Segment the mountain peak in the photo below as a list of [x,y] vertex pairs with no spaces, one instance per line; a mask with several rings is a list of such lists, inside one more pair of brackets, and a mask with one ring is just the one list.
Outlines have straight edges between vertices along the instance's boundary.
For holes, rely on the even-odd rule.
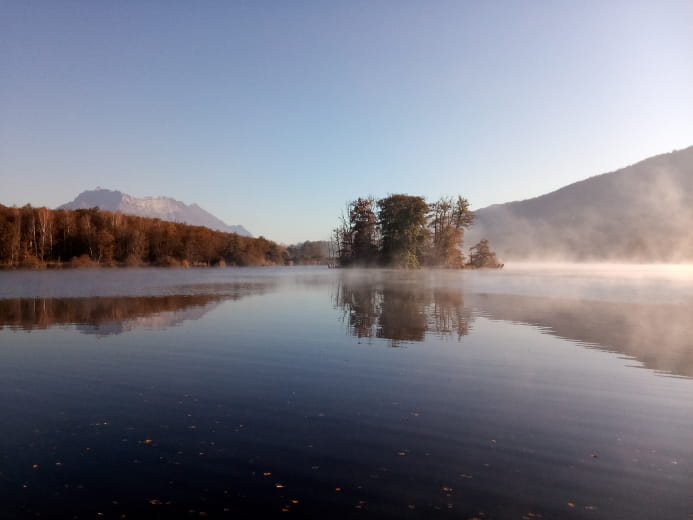
[[98,207],[103,210],[150,218],[158,218],[164,220],[185,223],[226,232],[230,232],[245,236],[252,236],[250,232],[241,225],[228,225],[196,204],[187,205],[175,199],[163,196],[138,198],[116,190],[106,189],[97,185],[96,189],[83,191],[72,201],[62,205],[57,209],[83,209]]

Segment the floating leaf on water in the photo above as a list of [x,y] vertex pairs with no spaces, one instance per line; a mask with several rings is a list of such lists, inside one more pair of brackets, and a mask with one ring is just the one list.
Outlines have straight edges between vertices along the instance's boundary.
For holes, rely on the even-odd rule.
[[567,502],[567,505],[572,508],[576,507],[575,506],[575,504],[571,502]]

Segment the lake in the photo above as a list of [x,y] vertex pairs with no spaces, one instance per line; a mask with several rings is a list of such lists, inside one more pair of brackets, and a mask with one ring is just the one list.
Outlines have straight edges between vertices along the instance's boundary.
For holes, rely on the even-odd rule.
[[693,519],[693,268],[686,266],[517,266],[491,271],[355,271],[314,268],[122,269],[0,272],[0,518],[230,518],[272,516],[304,518],[651,519]]

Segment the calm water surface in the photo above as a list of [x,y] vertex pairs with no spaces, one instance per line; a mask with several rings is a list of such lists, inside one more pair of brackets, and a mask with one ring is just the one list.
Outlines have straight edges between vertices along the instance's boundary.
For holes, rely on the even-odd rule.
[[173,270],[146,269],[0,273],[0,518],[258,518],[261,514],[301,518],[491,518],[693,519],[693,270],[687,268],[565,267],[508,267],[500,272],[351,272],[313,268]]

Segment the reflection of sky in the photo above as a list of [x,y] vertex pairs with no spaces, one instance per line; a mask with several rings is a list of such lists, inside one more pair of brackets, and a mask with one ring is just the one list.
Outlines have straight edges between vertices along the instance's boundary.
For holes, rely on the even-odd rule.
[[[6,326],[35,328],[76,323],[77,331],[103,336],[139,329],[161,329],[192,320],[202,320],[216,330],[224,330],[238,312],[246,311],[244,326],[252,324],[252,334],[282,334],[295,328],[298,315],[310,320],[304,326],[319,329],[322,322],[332,326],[331,319],[343,322],[343,330],[371,344],[378,338],[389,340],[392,347],[424,341],[431,335],[459,342],[475,324],[475,317],[481,315],[498,320],[529,324],[563,338],[631,356],[649,368],[667,373],[693,376],[693,326],[688,319],[693,301],[693,271],[687,266],[532,266],[518,265],[501,270],[481,271],[429,271],[411,272],[310,269],[236,269],[174,270],[158,269],[24,272],[0,273],[4,294],[100,295],[91,305],[84,297],[71,311],[69,298],[61,298],[58,304],[52,304],[50,298],[7,307],[11,315],[2,317]],[[285,307],[268,322],[264,306],[270,300]],[[122,296],[114,298],[109,294],[151,294],[163,295],[155,297]],[[223,311],[205,315],[223,300],[232,300],[222,304]],[[233,299],[247,299],[238,306]]]
[[[25,446],[36,428],[53,441],[50,445],[65,467],[80,467],[85,457],[70,454],[72,444],[94,447],[94,471],[86,486],[97,499],[112,473],[126,470],[117,461],[142,461],[120,484],[120,495],[139,497],[174,466],[160,462],[159,455],[180,463],[189,481],[176,495],[178,502],[193,500],[221,478],[226,486],[243,486],[252,471],[269,471],[304,503],[311,500],[311,489],[325,498],[339,485],[354,503],[366,492],[372,505],[381,501],[406,514],[408,503],[464,506],[471,501],[482,509],[501,507],[499,517],[509,516],[509,508],[530,499],[533,508],[558,518],[568,502],[597,507],[603,518],[678,517],[692,484],[690,472],[693,380],[656,377],[652,371],[631,369],[632,362],[610,353],[586,349],[529,326],[477,316],[470,332],[459,343],[428,334],[424,340],[391,350],[388,338],[374,338],[368,344],[346,334],[327,285],[278,286],[274,292],[223,302],[200,319],[162,330],[141,329],[96,340],[64,327],[22,334],[0,331],[0,391],[7,396],[0,404],[4,425],[14,425],[2,440],[12,454],[2,470],[23,479],[22,452],[39,456],[38,448]],[[260,482],[252,491],[267,500],[272,499]],[[142,439],[156,440],[149,459]],[[454,497],[440,495],[441,485],[455,488]],[[3,481],[0,490],[5,503],[13,504]],[[42,476],[32,476],[32,486],[41,491]],[[62,436],[49,437],[58,426]],[[92,426],[107,419],[108,427]]]
[[193,269],[158,268],[129,268],[127,269],[77,269],[0,272],[0,298],[64,298],[87,297],[192,295],[202,294],[241,295],[268,287],[303,270],[290,271],[261,268],[228,269],[203,268]]

